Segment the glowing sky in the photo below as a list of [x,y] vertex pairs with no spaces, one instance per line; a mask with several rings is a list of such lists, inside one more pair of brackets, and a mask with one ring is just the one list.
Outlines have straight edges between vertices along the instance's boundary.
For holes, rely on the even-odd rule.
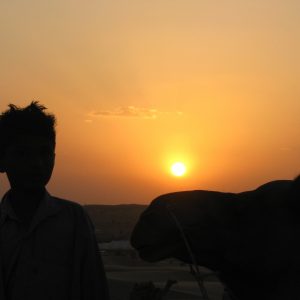
[[[0,108],[2,112],[10,102],[22,106],[36,98],[58,117],[58,139],[56,168],[48,188],[52,194],[83,203],[147,203],[161,193],[185,189],[207,189],[227,191],[239,191],[253,188],[270,180],[295,177],[300,171],[300,23],[299,18],[300,4],[299,0],[255,0],[249,1],[231,0],[225,1],[203,0],[143,0],[123,1],[36,0],[16,1],[0,1],[0,67]],[[183,161],[187,167],[186,176],[176,178],[169,173],[170,165],[176,161]],[[0,176],[0,195],[9,187],[4,175]]]

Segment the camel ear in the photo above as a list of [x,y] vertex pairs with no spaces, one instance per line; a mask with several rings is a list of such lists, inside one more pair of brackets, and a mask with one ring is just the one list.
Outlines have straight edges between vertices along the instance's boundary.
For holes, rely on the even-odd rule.
[[300,195],[300,175],[293,181],[292,186],[293,193],[294,192],[299,193]]
[[292,182],[290,190],[290,200],[294,207],[300,208],[300,175]]

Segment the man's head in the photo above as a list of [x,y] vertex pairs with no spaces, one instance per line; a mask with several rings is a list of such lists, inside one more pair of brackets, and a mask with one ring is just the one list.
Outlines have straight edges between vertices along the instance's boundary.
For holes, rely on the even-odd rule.
[[44,187],[50,179],[54,165],[56,137],[55,127],[56,121],[54,115],[48,114],[44,112],[46,108],[37,102],[33,102],[25,108],[20,108],[14,105],[9,105],[9,109],[3,112],[0,116],[0,172],[7,174],[10,184],[13,189],[26,190],[38,190]]

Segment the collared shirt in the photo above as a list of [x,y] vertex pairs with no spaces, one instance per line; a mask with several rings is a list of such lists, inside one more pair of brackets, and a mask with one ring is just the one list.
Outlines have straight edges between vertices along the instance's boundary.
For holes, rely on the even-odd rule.
[[26,227],[16,216],[7,193],[3,198],[1,203],[0,224],[0,258],[2,266],[2,274],[6,300],[97,300],[109,300],[107,283],[101,258],[95,237],[93,224],[81,205],[74,202],[53,197],[46,191],[33,217],[30,225]]

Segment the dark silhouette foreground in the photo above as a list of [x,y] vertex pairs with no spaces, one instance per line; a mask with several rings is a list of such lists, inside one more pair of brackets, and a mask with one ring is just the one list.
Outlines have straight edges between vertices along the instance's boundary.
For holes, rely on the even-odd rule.
[[24,108],[19,108],[13,105],[0,116],[0,172],[5,173],[8,177],[11,188],[3,197],[0,208],[0,300],[108,300],[108,289],[102,262],[95,237],[93,224],[80,204],[51,196],[47,191],[45,187],[51,177],[55,160],[55,116],[44,113],[45,108],[34,102]]
[[254,190],[241,193],[226,193],[200,190],[172,193],[160,196],[154,200],[142,214],[134,229],[131,239],[132,245],[136,248],[143,259],[152,262],[171,257],[179,259],[185,262],[193,263],[177,223],[181,226],[198,264],[216,271],[220,279],[236,299],[243,300],[291,300],[300,299],[300,177],[294,180],[283,180],[270,182]]

